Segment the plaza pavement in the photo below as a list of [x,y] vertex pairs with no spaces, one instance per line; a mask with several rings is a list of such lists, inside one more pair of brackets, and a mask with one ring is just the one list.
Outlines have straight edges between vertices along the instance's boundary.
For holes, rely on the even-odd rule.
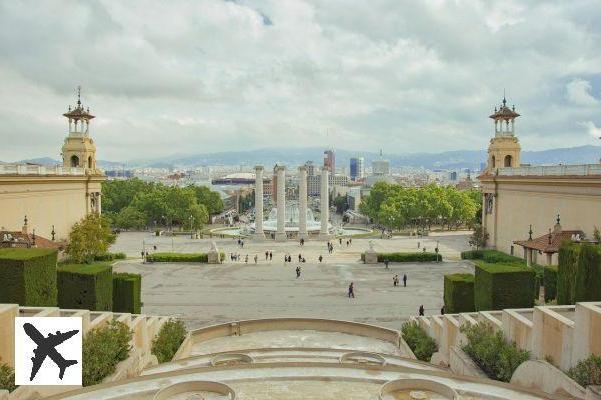
[[[398,329],[403,319],[416,314],[419,305],[423,304],[427,314],[438,314],[443,303],[443,275],[450,273],[474,271],[470,263],[459,260],[459,252],[468,248],[466,233],[444,234],[421,239],[403,237],[373,240],[374,249],[379,252],[416,251],[418,241],[431,252],[438,241],[445,263],[391,263],[389,271],[381,264],[367,265],[360,262],[360,254],[369,247],[369,239],[354,239],[349,247],[335,243],[333,255],[327,255],[325,242],[308,241],[303,248],[293,241],[278,243],[271,241],[261,242],[246,241],[243,249],[232,239],[215,239],[218,249],[226,253],[228,259],[220,265],[173,263],[143,264],[139,258],[143,240],[147,250],[153,253],[152,246],[157,245],[157,251],[208,252],[212,239],[191,239],[187,237],[155,237],[148,233],[121,233],[110,251],[122,251],[132,258],[115,264],[116,272],[133,272],[142,274],[142,290],[143,312],[149,314],[174,315],[182,318],[190,328],[243,319],[282,317],[305,317],[338,319],[370,323]],[[393,287],[392,279],[395,274],[408,275],[408,287]],[[231,252],[240,254],[242,260],[249,254],[248,265],[244,261],[232,262],[228,257]],[[356,299],[346,297],[349,282],[355,282]],[[265,261],[265,250],[273,251],[273,261]],[[283,263],[284,254],[291,254],[293,263]],[[297,263],[299,251],[307,259],[306,263]],[[297,280],[295,270],[300,264],[303,274]],[[325,257],[320,265],[317,259],[320,254]],[[255,265],[253,258],[256,253],[260,261]]]

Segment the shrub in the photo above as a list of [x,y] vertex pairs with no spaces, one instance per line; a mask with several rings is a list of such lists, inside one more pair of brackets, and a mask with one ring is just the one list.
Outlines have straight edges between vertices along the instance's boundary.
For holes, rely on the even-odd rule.
[[106,253],[109,247],[116,240],[116,235],[112,233],[109,222],[107,218],[96,213],[91,213],[72,226],[69,236],[69,242],[66,251],[70,259],[77,263],[89,263],[93,261],[96,256]]
[[151,262],[193,262],[208,263],[208,255],[205,253],[173,253],[165,252],[163,253],[156,253],[148,255],[147,260]]
[[579,361],[577,365],[568,370],[568,375],[579,384],[584,387],[592,385],[601,385],[601,356],[591,355],[587,359]]
[[151,352],[155,355],[160,363],[171,361],[177,351],[186,337],[186,329],[182,321],[176,320],[170,320],[163,325],[157,336],[153,339]]
[[425,262],[442,261],[442,255],[430,252],[413,252],[411,253],[378,253],[377,258],[378,262],[383,262],[387,260],[391,262]]
[[107,253],[96,255],[94,258],[95,261],[110,261],[126,259],[126,254],[122,252],[117,252],[119,253]]
[[472,274],[459,274],[449,274],[444,276],[444,308],[446,313],[450,313],[471,312],[475,311],[474,302],[474,284],[475,276]]
[[2,285],[0,292],[0,303],[14,303],[24,306],[57,306],[57,287],[56,272],[57,250],[30,248],[7,248],[0,250],[0,281]]
[[477,259],[482,260],[488,263],[520,264],[526,265],[525,261],[521,258],[509,255],[505,253],[495,250],[472,250],[461,252],[461,259]]
[[471,250],[467,251],[464,251],[460,253],[461,257],[461,259],[481,259],[483,258],[484,250]]
[[566,243],[561,246],[559,254],[559,264],[557,276],[557,296],[558,304],[574,304],[580,301],[592,301],[601,300],[601,245],[581,244]]
[[513,374],[519,365],[526,361],[530,358],[530,353],[524,350],[518,349],[514,343],[510,343],[505,340],[501,331],[495,331],[492,325],[487,322],[480,322],[474,325],[462,325],[461,332],[465,334],[468,342],[462,348],[465,353],[469,355],[472,359],[490,378],[506,382],[509,382]]
[[112,266],[105,263],[97,263],[95,264],[72,264],[62,265],[57,269],[58,291],[58,303],[60,308],[85,309],[96,311],[112,311],[112,291],[113,287],[112,278]]
[[113,312],[123,312],[137,314],[141,313],[141,277],[139,274],[123,273],[113,273],[113,289],[112,293],[113,303]]
[[432,354],[438,350],[436,342],[430,337],[427,334],[419,325],[416,321],[408,321],[403,324],[401,329],[403,338],[416,357],[420,360],[429,362],[432,356]]
[[489,310],[498,310],[508,308],[529,308],[533,307],[534,301],[534,271],[525,267],[518,265],[488,264],[482,261],[477,261],[475,271],[474,298],[474,303],[476,311]]
[[83,341],[82,357],[83,355],[82,374],[83,386],[88,386],[100,383],[105,378],[113,373],[116,369],[116,365],[128,357],[130,349],[129,343],[132,338],[132,331],[123,323],[116,321],[111,321],[108,325],[93,329],[86,334]]
[[15,384],[15,374],[14,369],[9,366],[5,364],[0,364],[0,391],[4,390],[8,390],[10,392],[14,391],[17,387]]
[[[557,298],[557,276],[558,270],[557,266],[545,266],[540,268],[541,275],[539,278],[539,282],[541,282],[545,289],[545,302],[548,302],[552,300]],[[536,292],[537,296],[538,298],[538,292]]]

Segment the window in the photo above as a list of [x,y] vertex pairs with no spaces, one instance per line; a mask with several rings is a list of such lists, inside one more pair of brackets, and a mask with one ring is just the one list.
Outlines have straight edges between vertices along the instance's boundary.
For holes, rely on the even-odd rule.
[[512,165],[512,156],[510,155],[506,155],[504,161],[504,167],[511,167]]
[[93,168],[92,158],[90,155],[88,158],[88,168],[91,168],[89,169]]
[[79,159],[76,155],[72,155],[70,161],[71,159],[71,167],[79,167]]
[[493,155],[491,159],[492,168],[495,168],[496,166],[496,157]]

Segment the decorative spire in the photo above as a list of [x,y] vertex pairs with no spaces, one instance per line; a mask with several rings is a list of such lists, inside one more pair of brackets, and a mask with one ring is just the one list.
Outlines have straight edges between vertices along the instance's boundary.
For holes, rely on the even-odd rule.
[[557,215],[556,222],[559,226],[560,223],[560,214],[558,213]]
[[78,95],[77,93],[78,98],[77,105],[78,103],[78,108],[82,107],[81,106],[81,86],[78,86],[77,89]]
[[28,219],[26,214],[24,217],[24,225],[27,225],[28,223]]
[[507,106],[506,105],[506,99],[505,90],[504,88],[503,101],[503,107]]
[[532,236],[533,232],[532,230],[532,226],[530,223],[529,228],[529,240],[532,240]]
[[52,229],[51,233],[52,241],[56,240],[55,239],[55,234],[56,234],[54,225],[52,225]]

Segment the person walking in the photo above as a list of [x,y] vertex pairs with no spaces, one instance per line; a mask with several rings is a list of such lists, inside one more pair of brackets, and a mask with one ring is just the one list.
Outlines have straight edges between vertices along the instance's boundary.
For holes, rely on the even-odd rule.
[[348,288],[348,297],[351,298],[355,298],[354,289],[354,284],[355,283],[351,282]]
[[245,257],[245,262],[247,265],[248,261],[248,253]]
[[445,314],[444,309],[444,304],[441,308],[440,313],[442,315],[444,315]]
[[273,257],[273,254],[270,250],[269,255],[269,260],[271,261]]
[[403,279],[404,287],[408,286],[407,285],[407,275],[405,274],[403,275]]
[[299,252],[298,259],[300,263],[302,259],[302,256]]
[[318,259],[320,264],[321,263],[322,263],[323,258],[322,255],[319,255]]
[[298,279],[301,275],[301,270],[300,266],[297,266],[296,271],[296,278]]
[[396,287],[398,283],[397,278],[398,280],[398,275],[395,275],[393,278],[393,287]]
[[384,261],[385,265],[385,269],[389,269],[389,260],[387,259]]
[[419,312],[419,316],[424,316],[424,314],[425,310],[423,305],[420,305],[418,312]]
[[254,263],[257,264],[258,260],[258,257],[255,253],[254,259]]
[[269,252],[267,251],[265,251],[265,260],[267,261],[269,257]]

